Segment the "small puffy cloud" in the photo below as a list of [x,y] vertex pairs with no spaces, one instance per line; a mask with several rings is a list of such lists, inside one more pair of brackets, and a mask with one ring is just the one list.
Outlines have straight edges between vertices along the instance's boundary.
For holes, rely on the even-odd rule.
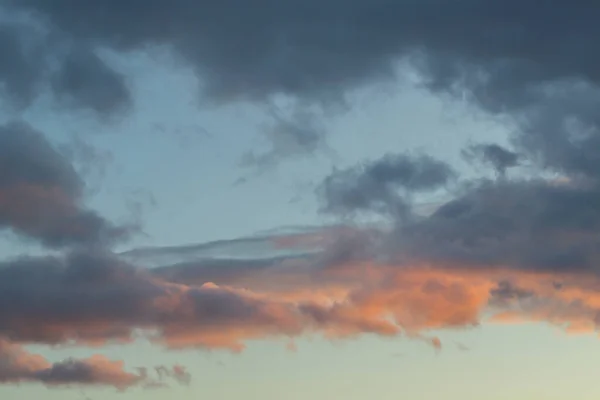
[[16,384],[28,382],[33,383],[40,383],[50,387],[65,386],[111,386],[119,390],[124,390],[134,386],[154,386],[161,383],[163,377],[173,377],[185,381],[189,380],[189,375],[180,365],[173,368],[160,367],[156,370],[161,371],[160,380],[151,380],[147,374],[127,372],[122,361],[112,361],[100,355],[96,355],[83,359],[67,359],[63,361],[52,363],[40,355],[29,352],[21,346],[0,338],[0,383],[9,384]]

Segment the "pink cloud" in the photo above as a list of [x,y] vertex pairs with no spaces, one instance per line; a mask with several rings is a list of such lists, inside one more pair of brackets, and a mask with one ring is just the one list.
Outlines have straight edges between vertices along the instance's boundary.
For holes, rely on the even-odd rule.
[[[12,343],[4,339],[0,339],[0,382],[7,383],[37,382],[49,386],[95,385],[100,386],[111,386],[121,390],[134,386],[149,386],[159,382],[151,379],[146,374],[127,372],[122,361],[112,361],[100,355],[96,355],[83,359],[68,359],[58,362],[52,363],[40,355],[31,353],[18,344]],[[185,375],[185,371],[177,366],[176,375]]]

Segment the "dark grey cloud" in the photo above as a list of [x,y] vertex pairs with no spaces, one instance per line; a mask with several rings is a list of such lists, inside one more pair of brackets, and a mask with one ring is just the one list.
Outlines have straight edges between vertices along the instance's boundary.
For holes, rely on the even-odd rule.
[[[227,283],[237,283],[232,286],[220,285],[180,274],[175,265],[175,276],[165,273],[166,267],[161,270],[149,270],[130,265],[113,255],[99,252],[80,252],[61,257],[43,257],[19,259],[0,263],[0,337],[12,343],[57,345],[62,344],[97,345],[109,342],[123,343],[142,337],[169,348],[197,348],[241,350],[247,340],[274,336],[291,337],[308,332],[337,332],[341,335],[358,335],[364,333],[395,335],[400,329],[392,323],[362,315],[350,304],[324,303],[319,297],[318,288],[337,282],[334,276],[321,275],[320,280],[310,279],[306,269],[289,268],[278,274],[264,274],[264,269],[255,269],[253,279],[247,281],[253,289],[245,289],[244,274],[253,271],[249,268],[235,270],[241,274]],[[188,379],[181,371],[172,373],[176,380],[184,382]]]
[[[597,1],[556,4],[482,0],[333,1],[295,0],[222,1],[94,0],[5,0],[4,5],[29,11],[52,32],[42,53],[31,50],[24,31],[5,24],[0,32],[0,47],[7,56],[0,61],[0,80],[7,95],[21,105],[29,104],[46,82],[58,97],[108,115],[133,101],[122,76],[99,57],[101,49],[123,54],[164,45],[196,71],[206,99],[215,102],[243,100],[270,101],[283,94],[303,103],[321,106],[342,101],[355,88],[393,78],[397,64],[405,62],[420,74],[420,84],[437,94],[464,98],[491,115],[505,117],[513,129],[512,150],[486,144],[472,149],[501,175],[521,161],[530,162],[545,173],[560,173],[568,183],[557,184],[541,179],[506,179],[471,182],[430,216],[409,219],[373,239],[359,235],[342,236],[323,252],[326,266],[358,260],[391,259],[403,266],[415,261],[462,268],[507,269],[597,275],[600,190],[600,119],[600,54],[595,48],[600,7]],[[0,275],[0,333],[16,341],[47,343],[132,339],[136,330],[151,329],[169,346],[237,347],[241,338],[296,334],[306,327],[343,327],[342,331],[397,333],[397,326],[365,318],[369,314],[338,303],[331,309],[316,303],[301,304],[272,301],[208,283],[203,286],[184,285],[185,280],[231,282],[233,277],[268,270],[280,259],[213,260],[209,257],[144,272],[110,256],[80,254],[67,257],[32,259],[3,264]],[[82,185],[75,173],[37,138],[22,142],[21,128],[11,124],[2,131],[8,138],[0,148],[0,223],[53,245],[94,242],[105,232],[105,221],[80,206]],[[453,175],[449,167],[428,157],[388,156],[378,161],[332,174],[320,187],[327,211],[337,214],[375,211],[397,220],[410,213],[412,193],[442,188]],[[294,154],[319,147],[324,130],[302,113],[287,119],[278,119],[272,133],[275,153]],[[502,303],[526,297],[528,290],[504,282],[490,294]],[[160,256],[198,255],[204,249],[159,249]],[[459,314],[458,321],[474,321],[480,306]],[[442,326],[446,326],[458,317],[442,315]],[[42,210],[32,216],[21,212],[23,208]],[[390,297],[399,290],[390,282]],[[62,51],[65,44],[76,52]]]
[[[215,93],[248,95],[281,92],[300,93],[338,91],[340,87],[369,79],[389,71],[393,61],[407,52],[419,50],[432,55],[429,65],[438,87],[470,71],[461,67],[460,62],[483,67],[496,67],[499,76],[513,75],[526,83],[577,75],[590,79],[598,77],[593,67],[598,61],[594,56],[576,57],[585,54],[586,38],[592,38],[597,29],[592,16],[598,5],[588,1],[553,8],[510,2],[501,7],[491,1],[463,0],[449,4],[434,0],[391,3],[386,1],[317,2],[292,0],[284,3],[266,0],[251,5],[238,0],[221,2],[180,0],[166,4],[160,1],[89,1],[85,6],[74,0],[49,3],[42,0],[27,0],[12,2],[38,11],[66,33],[123,49],[137,48],[152,43],[172,45],[182,55],[210,77]],[[442,56],[448,60],[443,70],[438,62]]]
[[334,172],[326,178],[318,190],[325,201],[324,211],[340,214],[351,214],[357,212],[372,212],[389,214],[393,216],[406,215],[410,210],[409,196],[414,193],[432,191],[441,188],[453,178],[454,173],[449,165],[425,155],[414,156],[401,154],[388,154],[380,159],[360,166]]
[[192,378],[190,373],[183,367],[179,365],[175,365],[174,367],[170,368],[163,366],[156,367],[155,369],[157,373],[161,379],[166,378],[171,378],[182,384],[188,385],[191,381]]
[[11,122],[0,127],[0,228],[11,228],[16,232],[25,236],[37,239],[45,245],[55,247],[107,243],[127,236],[129,229],[115,226],[92,211],[85,209],[82,204],[84,189],[84,184],[70,162],[59,153],[45,138],[42,134],[23,122]]
[[88,109],[103,117],[127,110],[132,103],[131,95],[122,74],[107,65],[103,58],[98,55],[98,49],[94,46],[87,46],[81,41],[70,38],[29,18],[10,12],[5,8],[0,10],[0,46],[3,56],[0,66],[0,93],[4,94],[7,101],[19,111],[31,105],[41,95],[50,92],[64,105],[69,109]]
[[223,2],[179,0],[167,4],[157,0],[148,3],[140,0],[114,1],[92,0],[83,5],[75,0],[65,0],[49,3],[42,0],[8,0],[7,4],[36,11],[66,34],[123,50],[140,48],[152,43],[170,45],[208,78],[215,93],[244,96],[282,92],[294,94],[338,92],[341,88],[390,72],[392,62],[413,50],[426,54],[433,87],[439,87],[471,77],[475,85],[488,78],[496,84],[509,83],[504,92],[516,89],[519,83],[533,84],[566,77],[581,77],[591,81],[596,80],[598,59],[586,51],[589,41],[598,31],[592,16],[599,6],[589,0],[551,8],[511,1],[500,7],[492,1],[463,0],[447,4],[435,0],[398,2],[353,0],[349,2],[333,1],[327,3],[293,0],[282,3],[271,0],[262,0],[251,5],[239,0],[228,0]]
[[462,154],[469,160],[478,161],[486,163],[493,167],[499,176],[505,176],[506,170],[509,168],[519,165],[519,154],[496,144],[479,144],[468,147]]
[[91,49],[81,46],[70,50],[63,60],[61,65],[52,78],[52,88],[55,94],[66,104],[73,108],[89,108],[102,115],[112,115],[116,113],[125,111],[132,103],[131,95],[127,87],[124,76],[110,67]]
[[0,25],[0,51],[3,56],[0,62],[0,87],[3,93],[19,108],[26,106],[38,95],[39,87],[37,87],[41,76],[44,72],[43,61],[39,55],[39,49],[29,47],[26,42],[29,35],[26,28],[8,24]]
[[68,359],[52,363],[40,355],[29,352],[18,344],[0,337],[0,384],[17,384],[25,382],[35,382],[44,384],[51,387],[92,385],[97,386],[112,386],[120,390],[124,390],[132,386],[156,387],[163,386],[165,378],[171,378],[181,383],[189,382],[191,378],[188,372],[182,366],[175,366],[170,368],[163,366],[156,367],[158,378],[152,379],[145,368],[140,368],[138,373],[134,373],[124,370],[122,361],[112,361],[102,356],[97,355],[86,359]]
[[37,380],[51,386],[68,385],[103,385],[112,384],[122,389],[132,385],[141,379],[139,376],[119,371],[104,371],[90,362],[70,359],[65,361],[59,362],[46,369],[35,371],[29,379],[33,380]]
[[[540,165],[557,171],[597,176],[598,158],[592,150],[597,143],[600,57],[593,46],[599,31],[594,17],[600,10],[596,2],[583,0],[576,3],[543,5],[510,0],[499,5],[491,0],[464,0],[449,2],[434,0],[392,2],[359,0],[322,2],[294,0],[285,1],[265,0],[249,3],[241,0],[211,1],[176,0],[172,2],[132,0],[117,1],[93,0],[82,3],[75,0],[5,0],[6,7],[29,12],[54,35],[56,43],[75,43],[88,49],[82,54],[92,54],[101,47],[123,54],[162,45],[171,48],[173,55],[192,67],[202,82],[205,98],[218,102],[240,100],[269,100],[282,95],[309,103],[325,104],[338,102],[354,89],[394,77],[398,64],[408,64],[420,74],[421,84],[435,92],[465,98],[491,114],[506,116],[516,125],[515,143]],[[98,110],[108,110],[107,104],[119,104],[128,97],[119,77],[95,60],[76,63],[80,84],[71,94]],[[3,71],[4,80],[13,73],[26,73],[35,64],[23,57],[18,44],[8,46],[14,56]],[[293,130],[299,138],[292,143],[312,145],[317,142],[305,129]],[[27,79],[16,79],[14,93],[31,91]],[[70,82],[58,88],[73,88]]]
[[[303,328],[303,324],[293,305],[255,298],[234,290],[219,287],[211,283],[206,285],[171,284],[162,274],[135,267],[109,254],[101,253],[78,252],[64,257],[24,258],[0,263],[0,336],[17,343],[61,344],[92,344],[129,341],[145,332],[155,341],[174,347],[186,346],[235,348],[239,335],[246,339],[245,332],[257,331],[274,334],[299,333]],[[224,339],[213,343],[215,332],[220,332]]]
[[502,181],[477,182],[465,189],[462,194],[444,204],[432,215],[399,227],[392,236],[391,245],[397,256],[449,265],[478,267],[491,266],[538,271],[598,273],[597,266],[600,259],[598,236],[600,229],[599,189],[596,185],[558,184],[542,180]]
[[[125,338],[132,334],[130,322],[150,320],[147,300],[159,295],[161,291],[134,269],[116,260],[101,254],[77,253],[66,258],[59,257],[25,258],[2,263],[0,270],[3,280],[0,303],[4,304],[0,313],[0,334],[11,340],[20,342],[61,343],[72,341],[116,340]],[[21,317],[27,315],[27,322],[20,323]]]

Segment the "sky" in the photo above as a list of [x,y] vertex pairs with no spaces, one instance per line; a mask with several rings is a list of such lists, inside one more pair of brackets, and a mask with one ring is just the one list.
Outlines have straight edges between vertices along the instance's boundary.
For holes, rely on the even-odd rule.
[[382,0],[170,0],[0,0],[0,399],[45,398],[50,400],[117,399],[398,399],[597,399],[600,393],[595,372],[600,320],[600,113],[600,58],[594,42],[600,34],[598,2]]

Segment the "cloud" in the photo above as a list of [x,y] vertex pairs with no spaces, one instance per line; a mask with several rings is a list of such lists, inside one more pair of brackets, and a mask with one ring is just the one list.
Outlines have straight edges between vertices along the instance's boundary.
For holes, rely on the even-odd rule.
[[11,228],[21,235],[37,239],[46,246],[55,247],[101,243],[108,243],[128,235],[128,229],[115,226],[92,211],[86,209],[81,205],[85,185],[70,162],[66,159],[46,140],[42,134],[23,122],[10,122],[0,127],[0,228]]
[[[449,166],[430,157],[391,154],[360,166],[333,172],[319,188],[324,211],[339,216],[373,213],[383,216],[393,229],[338,229],[328,234],[286,235],[241,239],[203,245],[140,250],[118,255],[87,248],[56,257],[26,258],[4,262],[0,269],[0,335],[10,341],[4,351],[10,356],[5,381],[78,382],[91,376],[109,384],[138,379],[117,365],[97,359],[53,364],[15,348],[26,343],[97,345],[110,341],[129,342],[141,336],[168,348],[194,347],[240,351],[249,340],[317,334],[337,339],[369,334],[424,339],[437,348],[442,343],[433,336],[437,330],[472,328],[484,322],[509,323],[540,320],[572,332],[596,332],[600,319],[599,276],[600,156],[599,81],[600,61],[593,46],[600,32],[595,18],[600,6],[590,1],[542,8],[513,0],[502,2],[463,0],[448,3],[431,0],[392,2],[355,0],[322,2],[293,0],[288,2],[227,0],[218,4],[204,1],[71,1],[22,0],[4,2],[9,9],[30,11],[31,23],[54,34],[42,36],[16,23],[1,23],[0,47],[7,56],[0,61],[0,78],[6,96],[22,107],[28,106],[46,84],[65,104],[87,107],[105,116],[127,108],[134,101],[124,77],[100,56],[104,50],[122,55],[163,45],[197,72],[205,98],[216,103],[244,100],[272,103],[281,95],[299,103],[302,111],[343,101],[354,89],[393,78],[400,63],[416,70],[419,84],[436,94],[465,100],[492,116],[504,118],[513,132],[509,149],[492,143],[474,145],[466,152],[495,168],[498,179],[461,182],[451,199],[426,216],[412,214],[417,194],[443,189],[456,176]],[[55,247],[105,242],[123,232],[82,205],[83,182],[71,166],[39,134],[21,123],[0,126],[0,225]],[[251,160],[269,163],[274,154],[294,155],[320,147],[325,130],[309,113],[298,112],[285,119],[277,114],[271,136],[274,150]],[[532,167],[532,177],[506,176],[506,170],[524,163]],[[187,374],[173,370],[170,375],[187,382]],[[553,173],[563,177],[562,184],[548,179]]]
[[441,188],[451,180],[454,174],[450,166],[425,155],[415,156],[400,154],[389,154],[377,160],[363,165],[347,169],[335,171],[325,179],[319,189],[321,195],[325,202],[324,211],[336,214],[353,214],[357,212],[369,212],[382,213],[392,217],[406,215],[410,210],[410,195],[414,193],[432,191]]
[[[600,304],[588,285],[599,280],[583,272],[567,271],[560,273],[523,270],[482,265],[478,268],[419,264],[387,264],[371,261],[361,263],[349,260],[329,265],[307,262],[286,266],[284,260],[267,272],[248,266],[246,270],[235,267],[222,275],[229,284],[217,284],[180,274],[173,280],[167,266],[157,270],[135,267],[105,253],[80,253],[64,258],[47,257],[17,260],[5,263],[0,269],[0,334],[17,343],[99,345],[109,342],[127,343],[143,337],[168,348],[193,347],[242,351],[247,341],[275,337],[293,337],[316,334],[332,338],[351,338],[369,334],[426,338],[427,333],[440,329],[473,327],[478,325],[486,313],[500,311],[520,312],[530,318],[551,321],[585,320],[591,324]],[[195,265],[200,275],[206,267],[202,262]],[[560,309],[570,307],[568,313],[559,313]],[[229,268],[224,261],[220,268]]]
[[[600,313],[599,277],[592,269],[532,267],[517,264],[463,263],[451,259],[393,258],[394,253],[379,260],[372,257],[326,257],[329,252],[348,236],[341,235],[336,242],[307,240],[322,250],[304,258],[294,255],[269,258],[269,246],[262,257],[253,259],[219,258],[212,265],[207,258],[188,259],[183,274],[178,264],[152,268],[132,265],[119,256],[101,251],[80,250],[65,256],[22,258],[0,264],[0,336],[4,341],[0,357],[10,360],[0,364],[0,376],[5,383],[40,382],[49,385],[98,384],[112,385],[120,389],[135,385],[155,387],[168,378],[187,385],[191,376],[181,367],[156,369],[157,380],[148,377],[149,369],[139,369],[136,374],[123,371],[122,365],[100,357],[52,363],[23,351],[23,344],[97,346],[112,342],[124,344],[143,338],[168,349],[198,348],[242,351],[249,341],[275,338],[291,340],[297,337],[318,335],[334,340],[346,340],[368,335],[387,337],[405,337],[424,341],[439,350],[443,344],[435,334],[444,329],[472,329],[483,323],[545,322],[571,333],[591,333],[596,331]],[[310,238],[284,235],[277,245],[294,247]],[[244,242],[242,237],[230,249]],[[167,249],[172,254],[177,251],[175,247]],[[377,239],[390,239],[384,234]],[[211,283],[212,277],[221,283]]]
[[40,58],[36,53],[35,49],[29,49],[26,45],[26,40],[29,36],[26,28],[13,25],[4,24],[0,26],[0,50],[4,56],[0,62],[0,82],[2,85],[2,94],[6,96],[16,105],[20,108],[30,103],[36,96],[39,89],[37,86],[38,81],[38,77],[42,74],[43,68]]
[[[398,331],[389,323],[365,318],[347,312],[342,308],[328,306],[324,300],[327,296],[315,296],[310,281],[303,280],[303,272],[284,270],[272,277],[257,274],[246,283],[257,290],[231,286],[220,286],[213,283],[173,283],[163,279],[164,274],[133,267],[105,254],[78,253],[66,258],[48,257],[16,260],[1,265],[0,316],[0,333],[13,341],[24,343],[97,345],[109,342],[127,343],[134,340],[141,334],[169,348],[195,347],[208,348],[221,348],[240,351],[246,341],[274,336],[293,336],[326,330],[340,335],[359,334],[363,331],[388,334]],[[261,285],[262,276],[269,280]]]
[[[468,66],[485,68],[484,72],[495,72],[498,77],[492,83],[512,83],[503,91],[517,90],[516,82],[527,84],[574,76],[595,80],[594,57],[576,57],[585,53],[585,45],[574,47],[572,43],[589,43],[584,39],[593,37],[596,28],[589,16],[598,6],[589,4],[563,6],[555,11],[541,10],[535,6],[514,7],[515,3],[509,3],[514,12],[508,17],[494,3],[463,0],[456,4],[440,4],[432,0],[394,4],[362,1],[321,3],[292,1],[281,4],[267,0],[251,7],[239,0],[230,0],[223,4],[182,0],[166,5],[156,0],[144,8],[135,1],[108,3],[97,0],[84,7],[73,1],[62,7],[39,0],[7,1],[10,6],[36,11],[64,34],[120,49],[140,48],[148,44],[166,44],[172,46],[201,73],[210,77],[213,93],[252,95],[277,92],[306,93],[322,93],[383,75],[394,60],[408,52],[419,50],[431,56],[428,65],[436,87],[458,80],[471,71]],[[555,43],[554,52],[544,51],[546,43]],[[488,26],[487,35],[480,35],[480,26]],[[234,16],[229,12],[233,7],[241,12]],[[483,74],[480,80],[472,83],[485,83]],[[520,38],[518,45],[514,45],[515,38]]]
[[[538,187],[526,196],[525,189],[536,187],[529,181],[518,183],[504,181],[480,181],[481,186],[467,187],[464,197],[472,196],[473,205],[465,210],[453,203],[464,201],[461,197],[442,206],[438,212],[374,234],[356,228],[331,230],[328,235],[309,234],[302,242],[311,244],[306,255],[268,257],[272,249],[261,245],[265,255],[256,259],[219,258],[213,261],[203,258],[153,269],[162,279],[194,285],[214,281],[227,286],[248,288],[255,295],[295,302],[315,319],[324,323],[316,329],[327,335],[343,332],[363,333],[376,326],[382,329],[377,333],[410,331],[415,334],[432,329],[476,326],[486,314],[496,309],[511,310],[516,306],[532,308],[523,312],[530,318],[545,308],[569,307],[576,310],[578,302],[590,301],[591,296],[587,294],[578,299],[563,299],[565,278],[573,290],[580,290],[583,281],[598,282],[593,260],[595,245],[583,246],[579,244],[594,238],[593,225],[579,225],[584,222],[591,223],[588,210],[581,210],[586,219],[571,221],[557,215],[555,210],[564,208],[590,190],[577,186],[554,185],[545,181],[536,181]],[[294,247],[298,241],[284,238],[276,243]],[[368,319],[345,326],[354,314]],[[585,314],[589,324],[593,319],[589,309]],[[389,315],[400,316],[390,325]],[[447,314],[431,314],[443,309]],[[576,264],[583,259],[586,264]]]
[[112,361],[100,355],[96,355],[85,359],[67,359],[63,361],[52,363],[47,360],[41,355],[30,353],[21,346],[0,338],[0,383],[16,384],[26,382],[38,382],[50,387],[83,385],[106,386],[112,386],[122,391],[133,386],[144,386],[149,387],[161,384],[162,378],[172,376],[180,378],[190,376],[180,365],[173,368],[159,367],[157,370],[161,371],[160,380],[151,380],[146,373],[133,373],[123,370],[123,361]]
[[[458,80],[478,67],[496,75],[489,79],[497,90],[502,82],[510,85],[498,94],[517,89],[517,83],[524,83],[523,91],[531,88],[527,84],[574,76],[595,80],[595,57],[580,57],[586,53],[586,45],[596,32],[596,27],[590,18],[597,6],[587,3],[561,7],[555,10],[541,10],[536,6],[518,6],[515,1],[508,4],[512,12],[509,16],[492,1],[478,2],[463,0],[455,4],[441,4],[435,1],[391,3],[356,0],[349,2],[332,1],[325,5],[312,1],[289,1],[282,4],[268,0],[250,6],[240,0],[229,0],[222,4],[181,0],[166,5],[156,1],[142,7],[136,1],[114,2],[93,1],[84,7],[72,0],[64,7],[38,0],[8,2],[38,12],[67,35],[120,49],[139,48],[152,43],[170,45],[209,79],[211,92],[223,96],[257,96],[279,92],[306,95],[324,95],[387,74],[394,60],[412,51],[420,50],[429,56],[428,64],[433,86],[439,87]],[[547,43],[554,43],[553,52],[545,51]],[[481,26],[487,27],[486,34],[481,34]],[[230,9],[237,9],[239,13],[231,14]],[[482,74],[480,82],[489,76]]]
[[81,195],[83,184],[71,164],[60,155],[46,140],[41,133],[22,122],[12,122],[2,126],[1,130],[2,150],[2,174],[1,183],[3,187],[15,186],[25,181],[33,185],[57,187],[67,195],[74,197]]
[[378,313],[372,315],[364,311],[365,296],[354,277],[343,276],[347,271],[316,272],[315,279],[307,279],[307,269],[284,268],[267,275],[255,270],[244,282],[244,286],[222,286],[211,283],[174,283],[164,279],[164,273],[136,268],[105,254],[78,253],[65,258],[48,257],[17,260],[3,264],[0,269],[0,334],[18,343],[98,345],[110,341],[125,343],[133,340],[142,333],[158,344],[173,348],[189,347],[222,348],[240,351],[248,340],[279,336],[290,337],[313,333],[341,337],[371,333],[396,336],[402,329]]
[[[220,5],[180,0],[167,6],[157,1],[142,7],[136,2],[114,3],[94,2],[85,8],[72,1],[67,7],[58,7],[39,1],[11,2],[14,6],[36,11],[61,33],[73,39],[85,40],[92,45],[101,45],[120,50],[140,49],[148,45],[167,45],[173,47],[177,54],[190,63],[206,83],[205,92],[215,99],[229,99],[241,98],[262,99],[276,93],[337,98],[340,85],[355,85],[376,75],[384,75],[390,71],[383,64],[393,58],[385,53],[390,49],[388,43],[375,46],[361,45],[340,14],[338,4],[315,7],[316,3],[292,2],[284,5],[268,1],[250,7],[242,2],[230,1]],[[233,8],[238,9],[243,18],[235,17],[229,12]],[[361,4],[358,9],[349,9],[352,13],[366,11]],[[373,33],[373,27],[364,26],[368,33]],[[330,26],[336,19],[340,22],[337,27]],[[131,22],[132,17],[136,19],[135,28]]]
[[0,62],[0,80],[5,98],[20,110],[28,107],[39,97],[49,90],[57,99],[70,108],[83,108],[93,111],[100,116],[108,116],[124,110],[132,104],[131,95],[123,76],[106,63],[95,47],[86,45],[83,41],[67,38],[31,17],[5,8],[1,10],[0,33],[0,47],[7,56]]
[[204,262],[217,266],[221,263],[247,263],[251,266],[271,264],[275,261],[297,257],[303,257],[321,251],[338,240],[340,236],[344,236],[352,232],[360,232],[351,227],[339,225],[331,226],[312,226],[294,227],[286,229],[282,228],[267,232],[258,233],[250,236],[199,243],[171,246],[159,246],[135,248],[120,252],[119,256],[134,263],[157,267],[175,265],[184,265],[190,262]]
[[[355,89],[379,82],[391,82],[401,64],[417,71],[419,83],[433,92],[467,100],[490,114],[505,117],[515,128],[516,151],[527,153],[537,164],[556,170],[597,176],[598,158],[593,150],[598,142],[599,63],[593,44],[599,32],[593,17],[600,7],[592,2],[563,5],[547,9],[511,0],[501,8],[493,1],[462,0],[445,4],[435,0],[391,2],[359,0],[322,2],[293,0],[284,3],[268,0],[250,4],[240,0],[222,2],[179,0],[166,3],[156,0],[142,4],[135,0],[119,2],[92,0],[83,5],[73,0],[58,4],[41,0],[5,0],[5,13],[26,13],[30,25],[38,26],[38,48],[44,48],[44,53],[27,50],[32,30],[5,22],[3,46],[11,57],[6,57],[0,69],[0,76],[12,97],[27,99],[38,92],[37,83],[46,80],[54,60],[58,60],[59,70],[78,72],[54,86],[60,94],[66,92],[87,107],[109,113],[132,98],[120,74],[93,55],[101,48],[124,55],[157,47],[167,47],[175,59],[186,62],[200,78],[204,98],[218,103],[245,100],[271,103],[281,96],[303,104],[323,105],[342,101]],[[296,127],[293,118],[291,123],[280,124],[284,132],[273,144],[289,154],[300,147],[315,148],[319,129],[307,129],[311,124]],[[65,47],[78,49],[74,56],[64,51]],[[49,54],[40,58],[31,54]]]
[[96,54],[90,48],[80,47],[69,51],[60,68],[54,75],[52,79],[52,86],[54,93],[68,105],[73,108],[80,107],[88,108],[102,115],[110,115],[127,109],[132,104],[132,99],[123,76],[110,67]]
[[597,247],[598,218],[599,212],[596,199],[600,193],[595,185],[556,185],[540,179],[532,180],[484,181],[471,185],[460,195],[438,208],[436,212],[418,221],[400,226],[390,238],[390,245],[398,256],[427,262],[462,265],[507,267],[515,269],[566,272],[595,272],[598,258]]
[[190,373],[186,369],[186,368],[180,365],[176,365],[171,368],[168,368],[164,366],[160,366],[155,368],[158,374],[161,379],[166,378],[173,378],[178,382],[182,384],[188,385],[191,381],[191,377]]
[[0,270],[2,278],[0,332],[13,341],[50,344],[73,343],[92,345],[112,341],[124,343],[135,339],[138,330],[142,330],[153,336],[155,341],[172,347],[189,346],[239,348],[239,338],[298,332],[302,328],[294,305],[255,297],[252,293],[244,290],[217,286],[209,283],[202,285],[186,285],[169,283],[146,271],[127,265],[113,257],[101,254],[78,253],[65,258],[49,257],[17,260],[5,263]]
[[261,153],[248,152],[243,157],[241,164],[265,168],[272,165],[284,158],[313,154],[319,149],[324,147],[324,140],[326,133],[325,125],[320,114],[297,105],[292,107],[292,111],[287,115],[278,107],[272,107],[269,113],[272,118],[272,122],[264,127],[263,132],[270,144],[270,149]]
[[516,153],[496,144],[482,144],[474,145],[467,149],[463,153],[466,158],[470,160],[478,160],[491,165],[499,176],[505,176],[506,170],[519,164],[519,155]]

